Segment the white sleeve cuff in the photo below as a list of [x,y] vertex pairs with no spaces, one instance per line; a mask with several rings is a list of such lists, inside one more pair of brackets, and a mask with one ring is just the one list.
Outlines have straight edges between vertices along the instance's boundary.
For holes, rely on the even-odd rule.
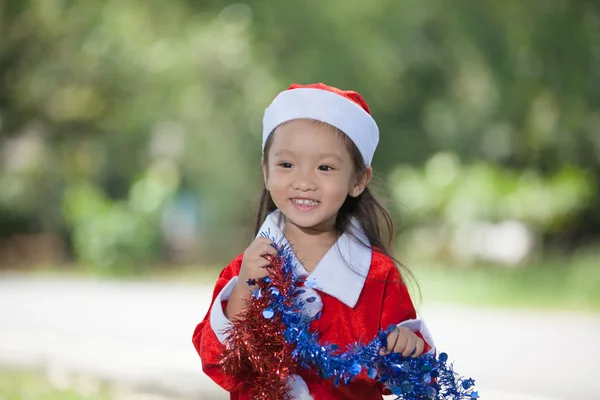
[[424,321],[420,319],[411,319],[402,322],[396,326],[403,327],[407,328],[413,332],[418,332],[422,335],[424,340],[431,348],[428,352],[423,354],[431,354],[431,355],[435,354],[435,344],[431,335]]
[[287,382],[288,387],[290,390],[289,394],[291,399],[296,400],[312,400],[313,398],[309,391],[308,387],[303,378],[298,375],[292,375],[288,377]]
[[222,301],[225,301],[229,299],[238,278],[237,276],[232,278],[216,297],[213,304],[210,315],[210,324],[219,341],[224,344],[227,337],[224,331],[232,325],[231,321],[227,319],[222,308]]

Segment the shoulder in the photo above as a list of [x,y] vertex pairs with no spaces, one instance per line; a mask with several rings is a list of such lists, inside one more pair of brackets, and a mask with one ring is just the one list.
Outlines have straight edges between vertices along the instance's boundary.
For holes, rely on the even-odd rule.
[[394,261],[387,255],[383,253],[377,248],[372,248],[372,253],[371,264],[369,274],[371,278],[376,279],[388,279],[398,271],[397,267]]

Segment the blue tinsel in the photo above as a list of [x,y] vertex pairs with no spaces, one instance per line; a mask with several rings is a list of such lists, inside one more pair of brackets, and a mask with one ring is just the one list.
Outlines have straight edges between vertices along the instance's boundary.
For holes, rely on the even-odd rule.
[[[263,312],[263,316],[268,319],[281,314],[283,323],[286,328],[284,333],[286,342],[295,347],[293,355],[300,367],[315,368],[324,379],[332,379],[335,385],[347,384],[364,370],[372,379],[376,379],[391,389],[396,398],[404,400],[429,399],[476,399],[480,396],[474,389],[474,380],[462,378],[455,373],[446,353],[440,353],[437,358],[432,355],[422,355],[416,358],[405,357],[397,353],[381,355],[379,350],[386,347],[388,333],[396,327],[392,325],[366,345],[355,343],[343,352],[336,344],[319,345],[318,333],[310,332],[309,327],[312,320],[301,313],[302,303],[298,296],[297,284],[304,281],[295,274],[293,251],[287,246],[278,246],[284,280],[290,283],[290,293],[281,293],[273,286],[265,293],[260,291],[254,292],[254,297],[269,295],[269,305]],[[292,306],[286,305],[285,298],[293,298]],[[263,278],[263,282],[269,282],[271,278]],[[319,313],[315,318],[321,317]]]

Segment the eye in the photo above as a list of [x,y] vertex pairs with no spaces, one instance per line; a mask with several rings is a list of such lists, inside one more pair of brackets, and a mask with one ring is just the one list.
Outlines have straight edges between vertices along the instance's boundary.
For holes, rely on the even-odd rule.
[[279,163],[278,165],[283,168],[292,168],[293,165],[292,164],[287,162],[282,162],[284,163]]
[[326,165],[322,165],[318,167],[319,172],[320,171],[324,171],[328,172],[329,171],[333,171],[334,169],[333,167]]

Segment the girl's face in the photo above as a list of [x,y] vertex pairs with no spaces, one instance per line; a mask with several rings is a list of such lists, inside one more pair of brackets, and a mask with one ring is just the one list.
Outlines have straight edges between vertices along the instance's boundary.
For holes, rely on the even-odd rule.
[[363,191],[370,177],[371,170],[361,179],[356,179],[353,162],[342,137],[330,126],[307,120],[295,120],[278,127],[275,131],[268,154],[268,164],[263,164],[265,184],[275,204],[286,217],[288,222],[302,229],[326,231],[334,228],[337,214],[348,195],[357,196]]

